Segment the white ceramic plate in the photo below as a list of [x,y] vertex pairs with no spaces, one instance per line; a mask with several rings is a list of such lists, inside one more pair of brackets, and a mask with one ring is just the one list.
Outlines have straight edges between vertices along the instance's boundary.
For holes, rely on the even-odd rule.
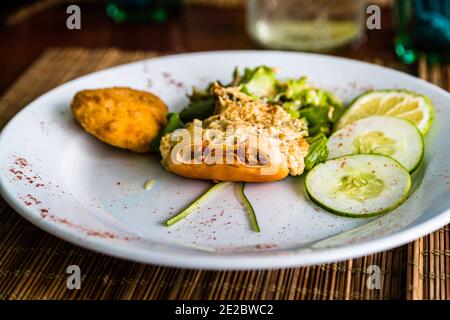
[[[48,92],[23,109],[2,131],[0,141],[0,172],[1,192],[8,203],[24,217],[47,232],[80,246],[111,255],[141,262],[191,268],[226,269],[273,268],[323,263],[365,255],[398,246],[433,231],[450,222],[450,138],[450,98],[448,93],[426,82],[402,73],[366,63],[319,55],[269,51],[232,51],[175,55],[128,64],[91,74],[65,84]],[[288,178],[281,182],[266,184],[248,184],[246,191],[257,213],[262,232],[258,234],[251,231],[245,214],[232,189],[227,190],[214,201],[186,219],[170,228],[163,227],[162,222],[180,210],[211,185],[206,182],[185,179],[163,171],[156,156],[140,155],[110,147],[87,134],[73,120],[69,107],[72,98],[78,90],[122,85],[152,91],[161,97],[173,111],[180,110],[187,102],[186,94],[192,86],[203,86],[214,80],[229,81],[234,67],[258,66],[262,64],[281,67],[280,77],[308,76],[313,82],[335,92],[347,102],[362,92],[374,88],[403,88],[417,91],[430,97],[436,108],[435,123],[426,138],[426,161],[414,176],[415,184],[409,200],[393,212],[375,219],[354,219],[335,216],[317,207],[306,198],[302,178]],[[149,192],[142,188],[148,177],[157,181]]]

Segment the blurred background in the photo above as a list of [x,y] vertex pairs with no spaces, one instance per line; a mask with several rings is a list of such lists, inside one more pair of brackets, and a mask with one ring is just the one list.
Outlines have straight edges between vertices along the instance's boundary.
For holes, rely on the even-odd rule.
[[[407,64],[415,63],[421,51],[428,52],[437,59],[447,59],[450,51],[450,0],[243,0],[70,0],[19,0],[15,1],[2,1],[0,5],[0,59],[2,66],[0,77],[0,93],[4,91],[14,80],[40,53],[51,47],[86,47],[90,48],[113,47],[134,50],[148,50],[167,53],[211,50],[264,48],[322,52],[360,59],[391,59],[397,57]],[[81,29],[69,30],[66,25],[68,17],[67,7],[74,4],[81,9]],[[373,12],[366,13],[367,7],[374,4],[381,8],[380,29],[368,30],[366,22]]]

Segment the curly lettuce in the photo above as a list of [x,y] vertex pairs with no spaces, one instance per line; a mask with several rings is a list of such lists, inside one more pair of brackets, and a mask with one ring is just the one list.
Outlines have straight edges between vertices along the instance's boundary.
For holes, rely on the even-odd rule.
[[273,98],[273,102],[282,105],[285,110],[293,117],[298,118],[304,118],[308,123],[308,128],[310,136],[314,136],[322,132],[326,136],[330,135],[333,126],[336,121],[338,116],[343,108],[341,101],[329,92],[312,86],[308,83],[306,77],[302,77],[298,79],[290,79],[278,82],[278,94]]
[[305,165],[305,169],[309,171],[315,166],[320,163],[325,162],[327,159],[329,154],[329,150],[327,146],[328,142],[327,137],[322,133],[320,133],[315,136],[309,137],[306,139],[309,144],[309,148],[308,153],[304,160]]

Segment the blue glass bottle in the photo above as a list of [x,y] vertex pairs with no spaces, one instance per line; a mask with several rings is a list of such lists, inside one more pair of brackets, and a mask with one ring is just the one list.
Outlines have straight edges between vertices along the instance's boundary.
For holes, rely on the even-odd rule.
[[182,5],[182,0],[109,0],[106,6],[106,12],[111,18],[117,22],[129,21],[134,22],[148,22],[146,21],[162,22],[166,20],[170,14],[179,10]]
[[420,53],[426,53],[430,58],[446,62],[450,62],[450,0],[396,0],[394,10],[394,19],[396,31],[396,53],[404,62],[409,64],[416,61]]

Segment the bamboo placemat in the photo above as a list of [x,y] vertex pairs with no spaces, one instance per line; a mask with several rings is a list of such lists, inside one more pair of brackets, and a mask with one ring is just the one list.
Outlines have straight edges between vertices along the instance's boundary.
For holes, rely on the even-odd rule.
[[[407,249],[408,254],[407,267],[407,299],[441,299],[450,300],[450,235],[449,224],[447,226],[427,236],[408,244]],[[428,65],[426,57],[422,56],[419,61],[418,70],[418,75],[423,79],[433,83],[450,92],[450,65],[444,66],[438,64]]]
[[[120,260],[82,249],[58,239],[38,229],[19,216],[4,201],[0,199],[0,299],[205,299],[396,299],[404,297],[412,299],[429,298],[444,299],[450,297],[450,260],[449,247],[450,233],[448,227],[400,248],[357,259],[332,264],[280,270],[234,272],[198,271],[147,265]],[[116,49],[91,50],[78,48],[52,49],[44,53],[15,83],[0,100],[0,128],[25,105],[46,91],[64,82],[90,72],[126,62],[153,57],[156,53],[123,51]],[[419,70],[420,76],[448,89],[450,69],[446,67],[429,67],[422,59]],[[66,286],[66,268],[70,265],[77,265],[81,267],[82,281],[80,290],[68,290]],[[366,284],[368,276],[367,269],[372,264],[381,268],[381,289],[369,289]],[[376,59],[376,63],[389,64]]]

